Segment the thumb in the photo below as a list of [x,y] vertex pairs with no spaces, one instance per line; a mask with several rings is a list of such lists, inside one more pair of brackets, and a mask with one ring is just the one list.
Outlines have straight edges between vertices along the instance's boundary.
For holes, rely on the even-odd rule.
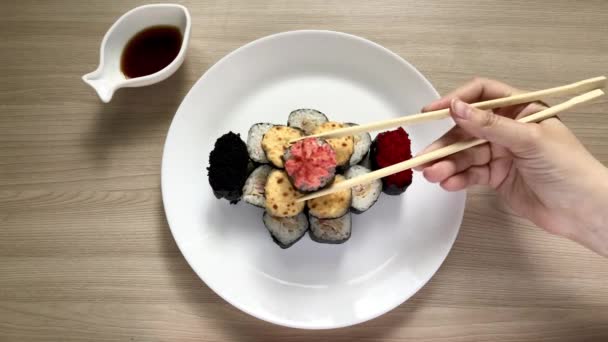
[[524,123],[502,116],[494,114],[491,110],[484,110],[478,109],[456,98],[451,101],[450,111],[453,118],[459,126],[467,132],[475,137],[484,139],[502,146],[510,150],[514,153],[523,153],[536,145],[538,141],[538,131],[536,126]]

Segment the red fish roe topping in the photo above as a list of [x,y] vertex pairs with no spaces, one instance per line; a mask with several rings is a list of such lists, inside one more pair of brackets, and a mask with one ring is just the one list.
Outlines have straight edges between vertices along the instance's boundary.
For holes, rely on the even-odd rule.
[[296,188],[315,189],[323,185],[323,183],[333,176],[337,163],[336,158],[336,154],[329,144],[325,143],[318,139],[314,138],[308,138],[296,142],[291,146],[290,151],[289,159],[285,161],[285,169],[293,181]]
[[[412,157],[411,152],[411,143],[408,135],[402,127],[398,128],[398,129],[381,133],[376,138],[376,150],[375,162],[379,168],[383,168],[409,159]],[[388,176],[384,179],[386,183],[402,188],[411,184],[413,173],[411,169],[410,169]]]

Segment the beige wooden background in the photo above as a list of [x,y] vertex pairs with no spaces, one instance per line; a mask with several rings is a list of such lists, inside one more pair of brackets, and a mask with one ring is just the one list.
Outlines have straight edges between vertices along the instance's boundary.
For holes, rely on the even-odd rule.
[[[345,31],[371,39],[400,54],[423,72],[442,93],[479,74],[533,90],[608,73],[608,1],[303,1],[184,1],[193,15],[193,36],[185,65],[169,80],[148,88],[120,90],[110,104],[104,106],[79,78],[97,66],[99,44],[106,30],[117,17],[142,1],[0,1],[0,341],[309,341],[329,339],[336,341],[541,341],[608,341],[608,261],[570,242],[545,233],[512,215],[491,193],[478,188],[470,192],[462,230],[449,257],[433,280],[409,301],[384,316],[354,327],[329,331],[301,331],[274,326],[251,317],[231,307],[211,291],[193,273],[177,249],[164,217],[159,187],[162,148],[169,122],[185,93],[206,69],[227,53],[248,41],[280,31],[309,28]],[[564,120],[603,163],[608,164],[608,103],[606,99],[563,116]]]

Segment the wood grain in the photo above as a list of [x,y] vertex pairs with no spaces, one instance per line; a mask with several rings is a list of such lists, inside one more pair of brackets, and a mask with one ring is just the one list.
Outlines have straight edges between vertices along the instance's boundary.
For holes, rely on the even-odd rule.
[[[160,160],[166,131],[178,104],[199,76],[226,53],[249,41],[280,31],[309,28],[345,31],[374,40],[408,59],[443,93],[476,75],[500,79],[524,89],[540,89],[606,73],[608,62],[608,2],[604,1],[358,1],[256,1],[234,0],[183,1],[193,16],[193,35],[186,62],[179,72],[161,84],[145,88],[120,90],[109,105],[103,105],[79,78],[96,67],[99,43],[108,26],[120,15],[141,2],[132,1],[8,1],[0,2],[0,260],[0,341],[305,341],[330,339],[336,341],[484,341],[608,341],[608,261],[573,243],[545,233],[513,215],[493,194],[481,188],[470,191],[462,230],[449,257],[432,281],[410,300],[384,316],[354,327],[327,331],[301,331],[269,325],[232,308],[198,280],[177,250],[165,221],[159,189]],[[608,101],[604,99],[594,105],[574,110],[563,119],[602,163],[608,164]]]

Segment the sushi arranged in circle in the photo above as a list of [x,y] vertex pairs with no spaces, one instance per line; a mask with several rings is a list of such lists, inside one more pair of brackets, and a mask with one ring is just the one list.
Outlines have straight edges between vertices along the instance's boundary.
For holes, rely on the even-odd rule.
[[241,199],[246,203],[264,209],[262,221],[273,241],[281,248],[290,248],[308,232],[311,240],[319,243],[340,244],[348,241],[352,232],[352,213],[361,214],[373,207],[383,192],[390,195],[403,194],[412,181],[412,171],[408,170],[306,201],[297,201],[301,196],[370,172],[411,158],[409,135],[402,128],[379,133],[373,141],[369,132],[335,138],[322,139],[310,136],[358,124],[330,121],[326,115],[316,109],[296,109],[289,114],[286,126],[263,122],[253,124],[247,133],[246,144],[237,133],[229,132],[218,139],[209,157],[208,176],[211,187],[217,199],[224,198],[234,205]]

